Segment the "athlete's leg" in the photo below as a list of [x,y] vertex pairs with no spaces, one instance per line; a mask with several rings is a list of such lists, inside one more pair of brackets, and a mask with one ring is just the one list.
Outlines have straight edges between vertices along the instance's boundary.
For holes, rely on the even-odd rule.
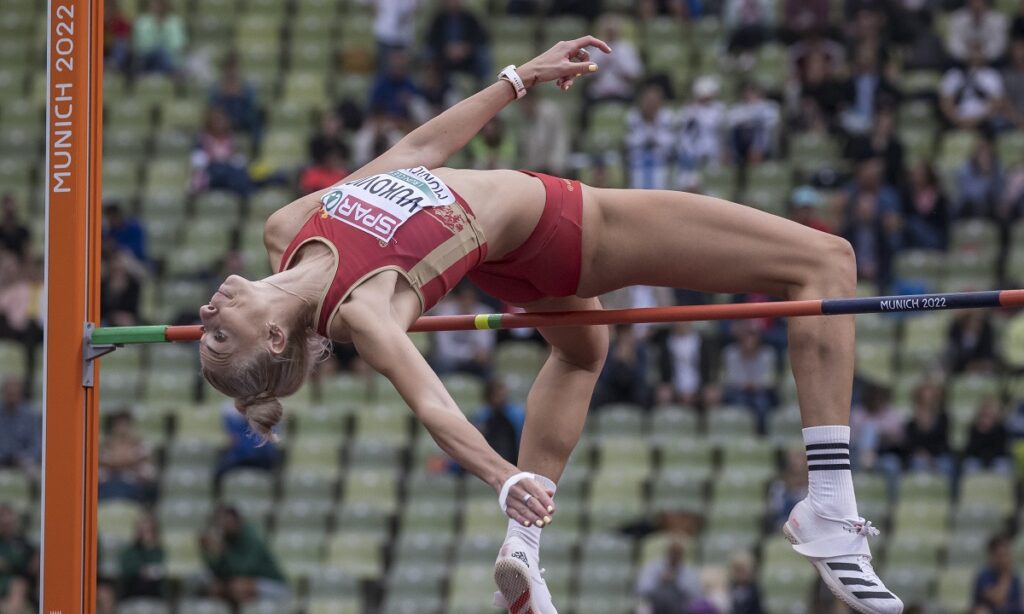
[[[535,380],[528,395],[526,419],[520,445],[518,467],[522,470],[538,474],[554,488],[582,432],[592,394],[608,350],[608,327],[589,327],[543,328],[539,331],[552,346],[551,353]],[[539,570],[541,527],[524,527],[510,520],[505,540],[495,565],[495,579],[500,590],[495,603],[517,612],[531,610],[536,614],[552,614],[556,611]],[[562,299],[550,299],[527,305],[527,311],[556,311],[600,309],[599,300],[569,297]]]
[[[595,295],[620,287],[639,284],[679,287],[712,292],[761,292],[792,300],[852,296],[857,289],[854,253],[847,241],[753,209],[711,197],[676,192],[586,189],[585,216],[589,205],[591,221],[584,218],[584,264],[580,295]],[[809,497],[797,505],[784,530],[799,552],[809,558],[833,592],[858,611],[884,614],[902,612],[902,603],[886,589],[871,567],[866,536],[878,533],[858,516],[849,462],[849,416],[854,365],[854,317],[797,317],[789,321],[789,351],[801,410],[809,469]]]

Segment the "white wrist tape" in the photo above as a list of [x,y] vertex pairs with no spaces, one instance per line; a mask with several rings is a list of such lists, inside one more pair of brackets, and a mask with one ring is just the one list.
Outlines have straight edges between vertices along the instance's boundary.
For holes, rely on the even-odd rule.
[[518,73],[515,65],[508,65],[499,73],[498,78],[507,80],[514,88],[517,99],[524,97],[528,93],[524,82]]
[[536,474],[526,472],[522,472],[512,476],[505,481],[500,491],[499,498],[499,505],[502,511],[505,512],[507,508],[507,499],[509,491],[515,484],[525,479],[536,479]]

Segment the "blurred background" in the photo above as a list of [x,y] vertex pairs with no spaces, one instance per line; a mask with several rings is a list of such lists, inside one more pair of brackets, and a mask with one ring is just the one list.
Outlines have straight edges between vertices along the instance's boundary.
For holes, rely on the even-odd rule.
[[[478,168],[530,168],[605,186],[691,190],[728,198],[849,238],[856,249],[862,294],[1020,288],[1024,277],[1024,2],[893,0],[377,0],[106,0],[103,324],[190,323],[225,274],[268,275],[261,235],[266,216],[298,196],[338,182],[419,124],[486,84],[507,63],[522,63],[559,40],[595,33],[615,50],[568,93],[542,85],[494,119],[450,164]],[[103,359],[100,497],[100,613],[473,613],[490,611],[491,567],[507,525],[489,488],[444,458],[392,389],[344,346],[287,405],[281,444],[256,447],[239,415],[200,380],[194,347],[162,345],[122,349]],[[806,490],[806,472],[783,320],[757,321],[618,327],[586,431],[559,486],[557,519],[543,534],[545,575],[560,611],[568,613],[843,612],[777,529]],[[873,543],[876,567],[913,612],[1020,612],[1024,538],[1016,538],[1024,441],[1024,317],[1018,310],[858,316],[857,373],[852,419],[855,474],[861,513],[884,531]],[[0,33],[0,612],[32,611],[38,571],[45,62],[45,2],[3,0]],[[461,407],[505,457],[515,460],[526,392],[547,351],[535,333],[487,332],[413,335]],[[634,288],[604,298],[609,307],[769,300],[764,295],[720,296],[660,288]],[[435,309],[439,313],[489,312],[502,308],[466,284]]]

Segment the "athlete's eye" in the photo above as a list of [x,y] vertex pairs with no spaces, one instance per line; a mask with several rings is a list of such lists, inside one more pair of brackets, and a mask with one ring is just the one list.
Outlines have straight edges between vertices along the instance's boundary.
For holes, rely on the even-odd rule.
[[223,342],[226,340],[226,336],[222,333],[218,332],[214,334],[214,339],[219,342]]

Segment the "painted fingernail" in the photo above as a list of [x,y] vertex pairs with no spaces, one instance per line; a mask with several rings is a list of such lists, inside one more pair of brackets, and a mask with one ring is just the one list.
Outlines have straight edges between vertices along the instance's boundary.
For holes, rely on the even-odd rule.
[[549,513],[553,513],[554,511],[554,510],[553,506],[549,506],[551,505],[547,506],[547,510]]
[[543,520],[545,524],[549,524],[553,521],[552,520],[550,516],[545,516],[543,519]]
[[535,521],[535,525],[539,528],[543,527],[544,525],[543,521],[538,519],[539,520]]
[[590,72],[594,72],[598,70],[598,65],[596,64],[590,64],[589,66],[589,70]]
[[530,523],[524,519],[523,524],[525,527],[529,527],[530,525]]

